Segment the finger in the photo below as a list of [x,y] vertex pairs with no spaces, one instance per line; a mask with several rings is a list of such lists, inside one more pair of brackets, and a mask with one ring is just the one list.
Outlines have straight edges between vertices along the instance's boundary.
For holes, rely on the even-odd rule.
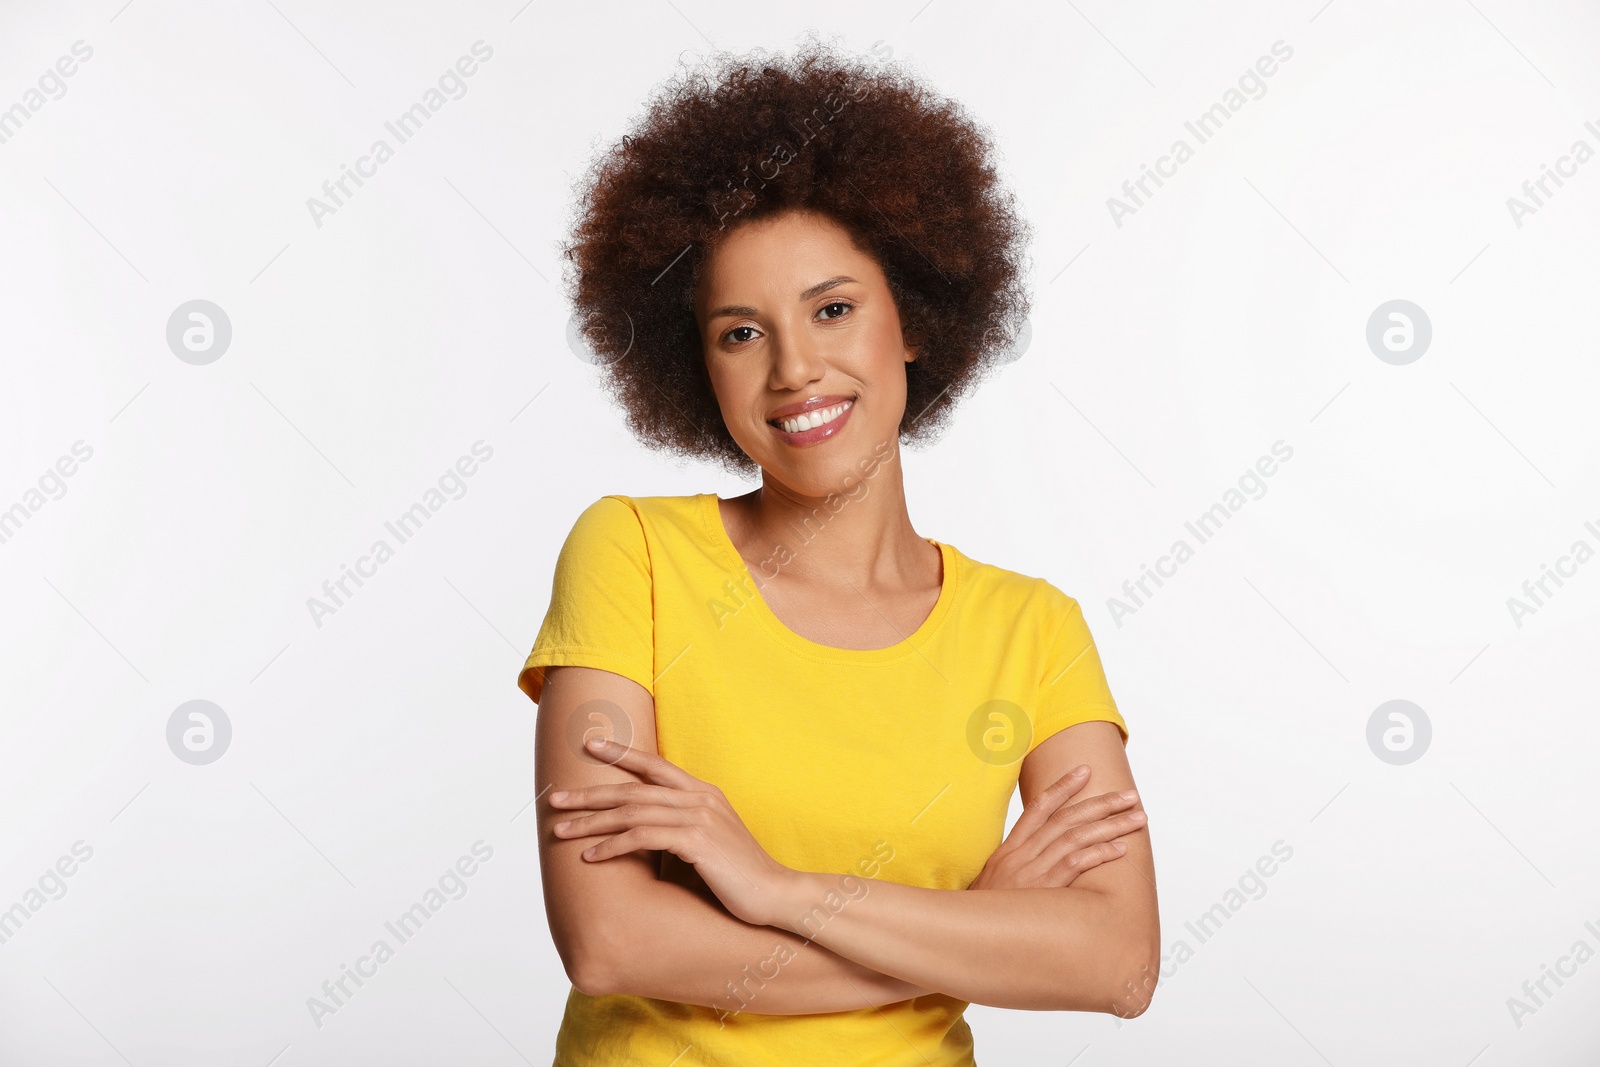
[[1123,812],[1076,827],[1062,837],[1075,840],[1081,845],[1110,840],[1136,832],[1147,825],[1148,815],[1141,809]]
[[1042,796],[1061,797],[1070,797],[1086,786],[1090,778],[1090,767],[1086,765],[1080,765],[1060,777],[1043,792]]
[[682,828],[651,825],[637,827],[608,838],[584,850],[581,854],[584,859],[596,862],[639,850],[662,851],[671,851],[683,858],[685,832]]
[[1040,851],[1040,858],[1058,860],[1062,855],[1126,836],[1144,828],[1147,822],[1146,814],[1142,810],[1122,813],[1077,827],[1063,834]]
[[638,782],[612,782],[550,793],[549,801],[552,807],[562,809],[587,808],[600,809],[630,802],[674,803],[683,801],[689,795],[664,786],[649,785]]
[[1050,870],[1050,877],[1054,879],[1066,879],[1068,882],[1087,871],[1121,857],[1127,851],[1124,842],[1116,841],[1097,844],[1070,854],[1055,864]]
[[1060,809],[1053,813],[1053,818],[1069,826],[1075,826],[1111,816],[1116,813],[1136,807],[1139,803],[1136,790],[1101,794]]
[[558,822],[551,830],[559,838],[579,838],[606,833],[614,833],[640,826],[652,825],[663,826],[684,826],[692,824],[693,818],[682,809],[676,807],[630,803],[619,807],[588,813],[572,813],[574,817]]
[[709,784],[695,777],[659,755],[621,744],[613,740],[596,737],[586,743],[591,752],[613,764],[635,772],[656,784],[669,786],[680,789],[710,789]]
[[1062,776],[1040,793],[1032,805],[1025,805],[1023,813],[1019,818],[1018,825],[1023,827],[1023,834],[1029,833],[1036,824],[1042,823],[1058,810],[1069,799],[1084,787],[1089,779],[1089,766],[1083,765]]
[[1019,817],[1018,826],[1023,828],[1023,836],[1018,836],[1019,843],[1027,835],[1042,834],[1041,840],[1050,840],[1066,830],[1106,817],[1136,805],[1138,799],[1126,797],[1119,793],[1106,793],[1069,805],[1062,800],[1053,807],[1041,806],[1034,814],[1034,820],[1024,825]]
[[1057,818],[1066,802],[1086,785],[1090,776],[1090,767],[1081,765],[1060,778],[1040,792],[1031,804],[1025,805],[1022,814],[1008,835],[1002,847],[1034,856],[1051,839],[1046,831],[1052,818]]

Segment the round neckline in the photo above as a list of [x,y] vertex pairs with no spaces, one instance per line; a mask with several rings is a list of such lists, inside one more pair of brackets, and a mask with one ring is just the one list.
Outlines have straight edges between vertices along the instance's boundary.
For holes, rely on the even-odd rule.
[[701,493],[699,497],[707,531],[725,562],[748,577],[751,583],[751,594],[746,605],[779,640],[796,651],[814,658],[851,663],[876,663],[900,658],[920,648],[940,625],[956,599],[961,577],[957,553],[953,546],[927,537],[922,538],[939,549],[942,561],[942,577],[939,595],[933,608],[916,630],[896,644],[876,649],[848,649],[820,644],[798,634],[780,620],[767,604],[753,575],[731,538],[720,510],[719,497],[714,493]]

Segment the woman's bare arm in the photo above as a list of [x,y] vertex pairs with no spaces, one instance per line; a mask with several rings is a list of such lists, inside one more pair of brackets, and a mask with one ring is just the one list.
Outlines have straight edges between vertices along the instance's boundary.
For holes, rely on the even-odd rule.
[[[1149,832],[1141,829],[1126,836],[1125,860],[1096,867],[1069,887],[956,891],[932,889],[846,875],[798,873],[786,912],[775,922],[867,967],[976,1003],[1018,1009],[1097,1011],[1133,1017],[1147,1008],[1159,965],[1159,924]],[[1110,722],[1092,721],[1068,727],[1042,742],[1027,758],[1021,775],[1025,801],[1076,765],[1090,765],[1092,792],[1119,791],[1135,787],[1118,728]]]
[[636,683],[611,672],[583,667],[547,667],[536,726],[536,786],[541,874],[551,935],[572,984],[586,994],[624,993],[755,1014],[808,1014],[858,1009],[910,999],[930,991],[842,957],[791,932],[747,923],[731,915],[715,900],[681,884],[658,879],[660,852],[635,852],[593,864],[579,854],[599,838],[557,838],[550,827],[573,813],[550,807],[546,791],[639,779],[581,751],[584,730],[625,718],[628,725],[617,736],[631,746],[656,753],[653,697]]
[[[1159,938],[1148,833],[1138,829],[1125,837],[1130,864],[1112,863],[1081,873],[1071,887],[1050,889],[932,890],[846,876],[794,873],[794,894],[767,927],[744,922],[686,887],[656,879],[660,852],[633,852],[593,864],[576,855],[593,837],[560,838],[541,826],[547,908],[556,945],[576,985],[586,992],[618,992],[767,1014],[813,1013],[894,1002],[935,990],[976,1002],[1016,1008],[1103,1011],[1131,1017],[1144,1011],[1155,983]],[[629,721],[621,739],[642,752],[655,751],[653,707],[644,689],[607,671],[553,668],[541,708],[538,781],[568,788],[633,780],[632,773],[579,752],[582,729],[598,707],[605,721]],[[1096,721],[1072,727],[1043,742],[1024,762],[1021,778],[1026,803],[1073,765],[1088,764],[1092,781],[1108,791],[1133,786],[1116,726]]]

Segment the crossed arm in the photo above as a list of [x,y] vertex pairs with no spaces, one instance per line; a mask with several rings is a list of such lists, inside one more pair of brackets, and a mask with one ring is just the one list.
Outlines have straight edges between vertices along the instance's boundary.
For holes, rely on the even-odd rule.
[[[621,993],[759,1014],[804,1014],[860,1009],[937,992],[970,1002],[1021,1009],[1098,1011],[1132,1017],[1147,1007],[1160,956],[1152,853],[1147,829],[1130,833],[1122,860],[1095,867],[1064,888],[939,890],[803,871],[795,876],[783,925],[757,926],[730,915],[708,891],[658,877],[659,853],[639,851],[592,863],[579,854],[608,835],[559,838],[551,826],[571,814],[542,801],[538,806],[542,881],[552,938],[573,985],[586,994]],[[579,752],[573,723],[597,699],[628,720],[633,748],[656,752],[653,701],[648,691],[620,675],[580,666],[547,668],[536,732],[536,785],[539,792],[637,780],[632,773]],[[1134,788],[1119,732],[1112,723],[1087,721],[1044,740],[1024,761],[1020,779],[1025,804],[1076,765],[1092,768],[1087,794]]]

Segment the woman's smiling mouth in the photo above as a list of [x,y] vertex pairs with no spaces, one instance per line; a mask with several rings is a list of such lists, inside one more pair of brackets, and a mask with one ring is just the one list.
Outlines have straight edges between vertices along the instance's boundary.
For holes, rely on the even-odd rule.
[[848,421],[855,404],[855,398],[847,398],[825,407],[815,407],[803,412],[785,415],[768,421],[778,436],[787,443],[800,447],[816,444],[837,434]]

